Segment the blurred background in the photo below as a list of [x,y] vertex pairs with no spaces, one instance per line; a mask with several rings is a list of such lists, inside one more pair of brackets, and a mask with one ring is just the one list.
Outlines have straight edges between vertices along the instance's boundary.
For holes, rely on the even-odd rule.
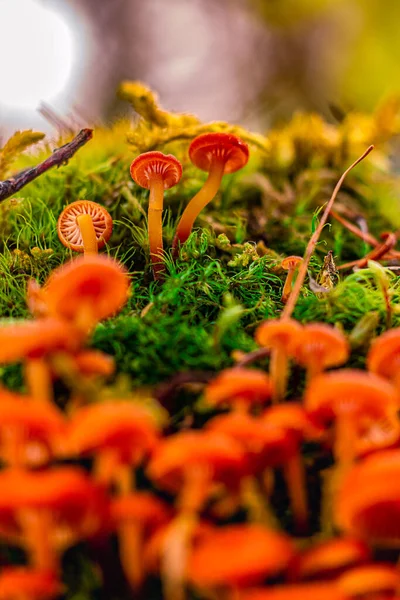
[[297,110],[312,110],[332,119],[332,105],[346,111],[351,109],[372,110],[381,99],[400,90],[399,0],[0,0],[0,137],[16,129],[31,128],[49,131],[57,116],[69,116],[78,127],[85,124],[110,121],[130,110],[128,106],[116,100],[115,90],[122,79],[139,79],[155,89],[166,109],[195,113],[203,120],[221,119],[240,123],[259,131],[288,118]]

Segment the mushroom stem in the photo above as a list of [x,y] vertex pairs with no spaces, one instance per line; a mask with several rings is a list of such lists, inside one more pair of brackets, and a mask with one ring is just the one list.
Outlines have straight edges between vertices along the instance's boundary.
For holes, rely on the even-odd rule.
[[296,268],[289,268],[287,275],[282,293],[281,300],[285,305],[289,298],[290,294],[292,290],[292,284],[294,275]]
[[185,600],[186,596],[184,582],[186,571],[188,557],[194,530],[198,522],[198,516],[195,514],[186,513],[177,516],[171,524],[164,545],[164,549],[161,560],[161,569],[164,592],[166,600]]
[[285,347],[277,345],[271,350],[270,365],[270,374],[273,388],[272,397],[272,402],[277,403],[284,399],[286,393],[288,374],[288,360]]
[[160,279],[165,269],[162,263],[163,244],[162,233],[162,219],[164,188],[164,183],[161,175],[152,175],[150,185],[150,191],[148,213],[148,230],[150,254],[154,279]]
[[261,524],[271,529],[279,530],[279,525],[278,520],[274,513],[269,500],[272,489],[268,489],[267,493],[263,494],[260,489],[257,480],[252,475],[243,479],[241,483],[241,499],[248,513],[249,522]]
[[82,238],[84,250],[84,254],[98,254],[98,246],[96,234],[92,218],[89,214],[82,214],[77,217],[77,222]]
[[354,419],[354,415],[349,415],[345,413],[339,415],[336,420],[335,431],[334,456],[338,464],[338,470],[343,474],[353,463],[355,455],[355,449],[357,438],[357,434]]
[[24,434],[20,427],[16,426],[2,428],[2,455],[9,467],[16,468],[24,466],[24,457],[23,453],[24,443]]
[[294,518],[296,529],[298,533],[303,533],[307,530],[308,522],[308,513],[304,467],[299,453],[297,453],[288,460],[284,466],[284,476],[285,478]]
[[26,508],[18,512],[18,519],[22,528],[25,542],[30,560],[33,566],[40,569],[57,572],[59,567],[59,557],[57,552],[52,543],[51,526],[51,515],[46,509],[34,509]]
[[30,396],[36,401],[42,403],[51,403],[53,400],[53,391],[51,375],[49,368],[45,359],[41,357],[42,358],[28,359],[25,364],[25,380]]
[[178,255],[179,245],[184,243],[188,238],[192,230],[193,225],[199,214],[208,203],[212,201],[219,189],[224,172],[225,164],[225,160],[219,157],[213,157],[208,177],[204,185],[194,197],[190,201],[184,211],[178,224],[172,246],[174,259]]
[[122,567],[128,582],[132,590],[136,591],[140,588],[143,581],[143,574],[142,553],[143,540],[142,529],[137,521],[133,520],[125,521],[119,528],[118,533],[119,551]]

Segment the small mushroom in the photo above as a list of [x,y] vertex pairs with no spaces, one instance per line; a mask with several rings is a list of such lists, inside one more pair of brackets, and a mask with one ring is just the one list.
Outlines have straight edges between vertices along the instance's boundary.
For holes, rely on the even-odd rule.
[[284,286],[282,293],[281,302],[286,303],[290,295],[292,288],[292,284],[295,272],[303,260],[302,257],[296,256],[289,256],[282,260],[281,264],[281,268],[288,271]]
[[307,369],[307,381],[318,375],[325,369],[329,367],[339,366],[347,361],[350,353],[350,347],[346,337],[341,331],[325,323],[311,323],[303,326],[293,341],[291,348],[291,354],[295,360]]
[[127,400],[98,403],[84,407],[75,411],[71,420],[67,443],[70,452],[76,456],[95,456],[94,471],[96,480],[108,487],[115,485],[121,495],[129,494],[132,490],[132,468],[138,466],[147,455],[152,451],[156,444],[158,435],[158,427],[154,416],[146,409]]
[[129,287],[129,278],[124,268],[116,261],[104,255],[88,255],[69,262],[54,270],[45,284],[46,302],[50,314],[62,319],[71,323],[84,335],[88,335],[98,322],[113,315],[121,309],[128,299]]
[[225,405],[232,405],[235,410],[246,412],[250,407],[267,403],[272,395],[272,387],[270,379],[268,375],[261,371],[254,369],[234,367],[223,371],[205,387],[205,399],[208,403],[216,406]]
[[148,213],[148,230],[150,253],[154,277],[156,279],[160,279],[164,271],[163,258],[162,218],[164,190],[172,187],[180,181],[182,174],[182,164],[172,155],[166,155],[157,151],[152,151],[140,155],[133,160],[130,167],[130,173],[133,180],[140,186],[150,190]]
[[296,552],[290,538],[284,534],[267,529],[258,525],[232,525],[217,529],[204,536],[193,549],[190,556],[187,571],[188,581],[198,589],[216,593],[225,589],[233,591],[263,582],[266,578],[275,576],[284,571]]
[[367,562],[373,557],[371,551],[365,542],[351,537],[340,537],[321,542],[303,551],[297,555],[289,566],[288,575],[290,581],[310,581],[322,579],[333,579],[351,567],[360,565]]
[[84,254],[96,254],[108,241],[111,236],[113,225],[112,218],[106,209],[98,203],[87,200],[78,200],[68,205],[61,213],[57,225],[57,231],[59,239],[63,245],[77,252],[84,252]]
[[172,511],[168,505],[149,492],[137,492],[115,499],[111,504],[111,516],[117,530],[119,545],[119,552],[123,569],[132,590],[137,591],[142,584],[144,576],[143,557],[143,549],[146,540],[172,519]]
[[400,391],[400,328],[394,328],[385,332],[378,337],[374,339],[369,349],[367,357],[367,364],[368,370],[392,381]]
[[266,321],[259,326],[255,333],[255,340],[260,346],[271,349],[270,364],[269,370],[272,382],[273,390],[273,394],[272,398],[275,403],[283,400],[286,394],[288,374],[288,363],[290,355],[290,349],[302,326],[296,320],[284,318],[286,319],[273,319]]
[[214,198],[218,191],[224,174],[236,172],[247,164],[249,156],[249,150],[247,144],[235,135],[226,133],[207,133],[197,136],[191,143],[189,149],[189,158],[195,166],[209,173],[206,182],[201,189],[190,201],[183,213],[177,227],[173,243],[173,252],[175,257],[179,249],[179,245],[184,243],[189,237],[196,219],[205,206]]
[[63,587],[56,574],[51,571],[34,569],[23,567],[7,567],[0,572],[0,600],[54,600],[60,596],[63,591]]
[[81,540],[89,538],[100,532],[106,520],[108,505],[104,495],[81,470],[73,467],[62,467],[37,472],[9,469],[0,472],[0,537],[22,546],[26,549],[30,563],[34,568],[58,572],[60,564],[60,556],[67,548]]
[[384,450],[369,456],[353,467],[347,474],[335,495],[333,513],[336,526],[348,535],[356,537],[374,546],[385,548],[400,548],[400,450]]
[[337,579],[336,583],[339,590],[350,600],[369,599],[367,598],[375,599],[380,598],[381,600],[393,598],[396,593],[400,592],[400,573],[397,567],[389,564],[380,564],[374,563],[355,567],[344,573]]

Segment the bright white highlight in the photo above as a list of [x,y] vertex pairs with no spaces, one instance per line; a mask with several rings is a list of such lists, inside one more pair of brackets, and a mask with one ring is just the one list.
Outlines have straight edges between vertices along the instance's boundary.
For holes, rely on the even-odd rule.
[[36,0],[0,0],[0,105],[9,109],[36,109],[41,101],[51,101],[65,89],[69,81],[73,65],[74,51],[73,35],[68,25],[59,14],[53,12]]

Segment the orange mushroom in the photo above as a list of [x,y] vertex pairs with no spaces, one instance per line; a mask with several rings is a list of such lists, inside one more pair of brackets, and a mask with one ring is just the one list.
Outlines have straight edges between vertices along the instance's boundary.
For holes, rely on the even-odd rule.
[[265,579],[283,572],[295,554],[294,546],[289,537],[281,533],[269,530],[257,525],[233,525],[217,529],[204,536],[193,549],[189,558],[187,573],[188,582],[200,590],[219,591],[229,589],[234,590],[260,583]]
[[329,423],[335,418],[335,432],[334,453],[340,467],[349,467],[354,459],[358,434],[365,422],[369,422],[391,414],[395,414],[398,404],[398,396],[395,388],[387,381],[374,374],[350,369],[343,369],[328,373],[322,374],[313,379],[307,388],[305,394],[305,407],[314,417],[322,422]]
[[338,366],[346,362],[349,356],[350,351],[350,347],[346,337],[341,331],[327,324],[321,323],[311,323],[303,326],[293,341],[291,352],[295,360],[307,369],[307,381],[309,381],[325,369],[331,367]]
[[138,492],[115,499],[111,505],[111,516],[118,532],[119,552],[123,569],[130,585],[133,590],[137,590],[142,584],[144,575],[143,556],[144,542],[158,530],[171,520],[172,512],[169,506],[152,494],[147,492]]
[[400,450],[384,450],[369,456],[352,468],[348,473],[339,488],[335,497],[333,514],[337,527],[347,534],[365,540],[367,543],[381,547],[400,548]]
[[202,210],[216,195],[220,186],[222,178],[224,174],[236,172],[247,164],[249,156],[249,150],[247,144],[235,135],[226,133],[207,133],[197,136],[191,143],[189,149],[189,158],[195,166],[209,173],[206,182],[201,189],[190,201],[183,213],[177,227],[173,244],[174,256],[178,252],[179,244],[183,244],[190,235],[195,221]]
[[394,594],[400,592],[400,573],[397,567],[387,564],[380,564],[374,563],[355,567],[344,573],[338,578],[336,582],[338,589],[344,593],[347,598],[356,600],[361,598],[364,600],[392,599]]
[[138,465],[153,449],[156,443],[158,426],[155,418],[148,410],[129,401],[120,400],[99,403],[76,410],[71,419],[67,445],[73,455],[95,457],[94,469],[96,480],[107,486],[116,485],[122,495],[132,492],[132,468]]
[[173,435],[159,443],[148,465],[148,475],[156,485],[171,492],[178,492],[177,504],[180,513],[171,524],[164,547],[162,566],[164,576],[165,595],[168,600],[179,600],[183,598],[184,569],[188,548],[198,521],[199,512],[215,490],[215,484],[219,483],[236,488],[244,475],[247,467],[244,454],[239,444],[227,436],[213,431],[189,431]]
[[75,350],[80,340],[76,334],[67,323],[57,318],[47,318],[38,320],[22,322],[6,325],[0,327],[0,363],[7,364],[18,361],[24,363],[25,379],[30,396],[39,402],[50,402],[53,397],[51,371],[48,361],[48,356],[54,352]]
[[303,260],[302,257],[296,256],[289,256],[282,260],[281,264],[281,268],[288,271],[284,286],[282,293],[281,302],[286,303],[290,295],[292,288],[292,284],[295,272]]
[[242,410],[247,411],[248,407],[265,404],[270,398],[272,394],[272,387],[270,379],[264,372],[254,369],[234,367],[223,371],[205,387],[205,400],[210,404],[218,406],[223,405],[233,405],[234,409],[240,411]]
[[46,462],[57,452],[59,438],[66,432],[66,422],[62,413],[52,404],[39,404],[31,398],[4,392],[0,392],[0,455],[3,461],[10,466],[16,467],[25,465],[34,466],[40,465]]
[[35,568],[57,572],[59,567],[60,556],[64,550],[78,541],[91,537],[100,531],[106,519],[108,505],[104,495],[78,468],[66,467],[37,472],[9,469],[0,472],[0,537],[22,546],[26,549],[31,565]]
[[54,572],[43,570],[37,570],[24,567],[7,567],[0,572],[0,600],[53,600],[61,595],[63,587]]
[[104,255],[89,255],[74,260],[54,270],[50,276],[45,286],[47,302],[49,313],[72,323],[86,336],[98,322],[113,315],[121,309],[128,299],[129,287],[129,278],[124,268],[116,261]]
[[140,186],[150,190],[149,206],[148,211],[148,229],[150,253],[154,277],[156,279],[160,279],[164,269],[162,262],[163,257],[162,218],[164,190],[172,187],[180,181],[182,174],[182,164],[172,155],[166,155],[157,151],[151,151],[140,155],[133,160],[130,167],[130,173],[133,180]]
[[367,545],[362,541],[348,537],[336,538],[321,542],[296,555],[289,567],[288,573],[290,581],[309,581],[321,579],[333,579],[343,572],[351,567],[363,564],[372,558],[371,552]]
[[108,241],[112,234],[113,224],[112,218],[106,209],[98,203],[87,200],[79,200],[68,205],[61,213],[57,225],[57,231],[59,239],[63,245],[77,252],[83,252],[86,254],[96,254]]
[[273,390],[273,394],[272,398],[274,402],[278,402],[284,399],[286,393],[288,374],[288,362],[290,355],[290,349],[294,339],[299,333],[302,326],[294,320],[290,319],[281,319],[279,320],[270,320],[266,321],[259,326],[255,333],[255,340],[261,346],[271,349],[270,364],[269,370],[272,382]]
[[400,328],[395,328],[383,333],[372,342],[367,357],[367,366],[370,371],[388,379],[394,383],[400,391]]

